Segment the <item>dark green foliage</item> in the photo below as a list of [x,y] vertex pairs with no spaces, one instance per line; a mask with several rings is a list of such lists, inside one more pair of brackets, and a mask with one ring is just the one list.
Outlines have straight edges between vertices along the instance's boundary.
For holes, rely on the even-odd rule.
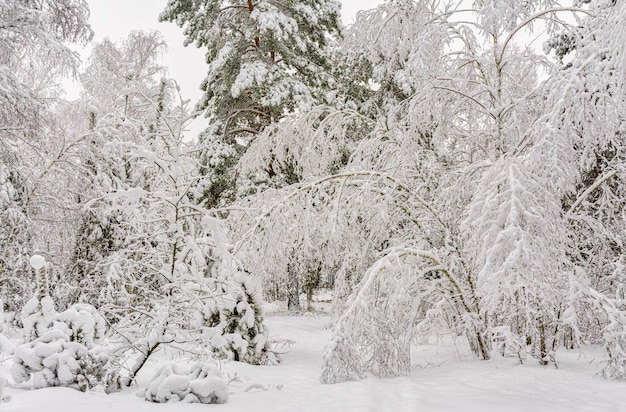
[[263,323],[260,296],[249,287],[244,280],[236,278],[229,281],[218,283],[221,293],[206,303],[200,314],[202,318],[202,327],[212,331],[208,334],[214,338],[206,342],[216,356],[227,358],[252,364],[271,364],[277,361],[270,348],[268,340],[268,332]]
[[[235,2],[202,0],[196,1],[170,0],[159,19],[174,22],[185,29],[186,42],[206,49],[206,61],[209,66],[207,76],[201,85],[204,95],[197,105],[197,109],[204,112],[212,125],[198,138],[203,148],[200,163],[210,183],[204,190],[203,202],[208,208],[231,203],[237,191],[237,178],[233,169],[256,135],[288,113],[298,110],[304,110],[321,101],[329,88],[330,76],[329,42],[340,36],[339,5],[335,0],[275,1],[256,2],[241,0]],[[224,146],[230,148],[226,156],[223,150]]]

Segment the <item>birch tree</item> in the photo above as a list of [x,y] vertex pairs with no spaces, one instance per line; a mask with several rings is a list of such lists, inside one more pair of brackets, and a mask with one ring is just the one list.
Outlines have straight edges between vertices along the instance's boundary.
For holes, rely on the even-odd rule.
[[[13,311],[20,308],[19,296],[27,296],[26,285],[35,283],[25,263],[36,247],[46,253],[47,241],[55,231],[55,223],[63,219],[65,195],[51,197],[49,191],[61,175],[66,175],[65,167],[75,135],[66,134],[53,113],[60,93],[59,83],[63,75],[74,75],[80,62],[77,54],[69,48],[72,43],[84,43],[91,39],[92,33],[87,21],[89,11],[86,2],[47,0],[39,2],[4,1],[0,6],[0,105],[0,162],[2,168],[4,201],[2,207],[3,222],[7,225],[0,252],[0,279],[5,293],[12,298],[5,301]],[[45,204],[50,212],[42,210]]]

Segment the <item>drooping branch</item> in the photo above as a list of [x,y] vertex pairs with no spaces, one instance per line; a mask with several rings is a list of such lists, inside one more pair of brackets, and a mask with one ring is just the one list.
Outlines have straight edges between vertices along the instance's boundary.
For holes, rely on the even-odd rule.
[[411,198],[424,207],[435,219],[439,224],[443,231],[448,231],[448,226],[431,204],[419,196],[415,194],[412,190],[392,176],[384,173],[373,171],[360,171],[358,172],[349,172],[336,174],[324,177],[313,182],[305,185],[298,188],[282,199],[274,204],[268,209],[256,218],[256,222],[251,229],[243,235],[241,239],[237,244],[234,250],[234,254],[241,248],[242,244],[250,238],[256,231],[260,227],[263,220],[271,215],[281,206],[303,193],[308,192],[326,182],[335,181],[345,179],[362,177],[379,178],[384,182],[390,183],[394,186],[411,196]]
[[567,11],[575,13],[580,12],[588,15],[589,16],[595,16],[592,12],[584,9],[573,7],[557,7],[544,10],[534,15],[527,18],[518,24],[509,34],[505,40],[502,48],[498,57],[499,61],[502,61],[505,52],[508,45],[517,32],[529,24],[541,17],[547,14],[555,13],[560,12],[567,12]]
[[604,175],[597,178],[595,182],[584,191],[576,200],[565,214],[566,217],[570,218],[574,212],[589,195],[598,188],[605,182],[613,177],[618,174],[618,170],[612,170]]

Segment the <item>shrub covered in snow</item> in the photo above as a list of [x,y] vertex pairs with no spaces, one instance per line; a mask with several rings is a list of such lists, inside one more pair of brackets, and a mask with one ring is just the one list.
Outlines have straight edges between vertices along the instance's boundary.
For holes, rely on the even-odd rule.
[[36,297],[31,298],[24,306],[21,313],[24,335],[26,340],[29,341],[37,338],[43,335],[48,330],[52,320],[56,313],[53,301],[48,295],[42,298]]
[[106,354],[88,350],[86,346],[80,343],[72,341],[70,337],[60,329],[52,329],[33,341],[19,346],[15,351],[11,373],[16,383],[28,382],[32,377],[33,388],[37,389],[46,387],[61,386],[74,388],[83,391],[102,385],[108,392],[119,388],[119,377],[116,368],[112,367],[110,359]]
[[410,345],[414,339],[427,336],[439,325],[438,306],[445,307],[445,290],[434,276],[439,276],[440,266],[434,255],[417,249],[396,248],[391,250],[388,255],[378,260],[365,274],[356,293],[351,297],[347,309],[334,326],[334,334],[324,353],[321,379],[322,383],[336,383],[364,378],[370,372],[382,377],[407,375],[411,372]]
[[198,363],[190,366],[184,365],[169,364],[162,367],[157,371],[143,394],[146,400],[153,402],[162,403],[170,401],[181,401],[191,403],[225,403],[228,399],[229,395],[226,383],[221,378],[217,369],[210,365]]
[[263,322],[259,298],[248,288],[244,279],[235,279],[235,282],[228,282],[223,284],[224,293],[222,297],[207,301],[199,314],[199,319],[204,332],[204,339],[211,346],[213,353],[222,358],[227,358],[252,364],[272,364],[278,361],[269,349],[268,334]]
[[119,388],[119,370],[106,354],[97,350],[96,345],[104,334],[105,324],[104,320],[90,304],[77,304],[60,313],[55,312],[54,303],[48,294],[44,259],[36,256],[31,259],[31,264],[38,273],[38,293],[23,307],[22,316],[27,343],[19,346],[15,350],[11,373],[15,382],[20,383],[32,380],[34,389],[55,386],[71,387],[83,391],[102,385],[106,391],[111,391]]
[[70,341],[80,343],[90,349],[100,342],[104,336],[105,330],[105,320],[92,305],[86,304],[74,304],[65,311],[54,316],[52,320],[53,328],[61,330],[70,337]]
[[21,317],[24,330],[25,338],[28,341],[38,338],[46,332],[56,312],[53,301],[48,292],[48,278],[45,265],[46,263],[44,257],[37,255],[33,255],[30,259],[30,263],[36,274],[38,289],[32,298],[22,307]]
[[212,263],[209,269],[210,277],[209,281],[215,286],[215,298],[207,299],[197,312],[198,325],[203,332],[203,339],[218,357],[227,358],[252,364],[272,364],[277,362],[275,355],[271,352],[268,340],[268,331],[263,322],[263,316],[261,308],[261,297],[257,287],[246,273],[240,269],[230,251],[230,246],[226,236],[217,220],[208,216],[203,218],[202,223],[206,230],[211,233],[216,243],[216,247],[212,251]]

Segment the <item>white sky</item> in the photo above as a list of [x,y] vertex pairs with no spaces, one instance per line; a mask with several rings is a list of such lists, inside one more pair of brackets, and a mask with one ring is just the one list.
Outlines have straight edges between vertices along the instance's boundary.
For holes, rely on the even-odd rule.
[[[206,64],[204,60],[204,51],[193,46],[183,47],[183,38],[182,30],[173,23],[158,23],[158,16],[165,7],[167,0],[87,0],[91,11],[90,21],[95,34],[95,41],[100,41],[106,37],[115,42],[125,39],[131,30],[141,30],[145,31],[158,30],[164,37],[168,44],[168,51],[163,59],[162,64],[169,69],[168,76],[176,80],[181,88],[181,93],[185,99],[190,99],[193,105],[201,96],[199,86],[206,73]],[[342,0],[342,17],[345,24],[351,24],[358,10],[371,9],[384,0]],[[197,120],[192,126],[192,133],[197,133],[205,128],[201,120]],[[90,46],[81,52],[84,61],[88,56],[90,51]],[[74,92],[68,91],[68,97],[72,99]]]

